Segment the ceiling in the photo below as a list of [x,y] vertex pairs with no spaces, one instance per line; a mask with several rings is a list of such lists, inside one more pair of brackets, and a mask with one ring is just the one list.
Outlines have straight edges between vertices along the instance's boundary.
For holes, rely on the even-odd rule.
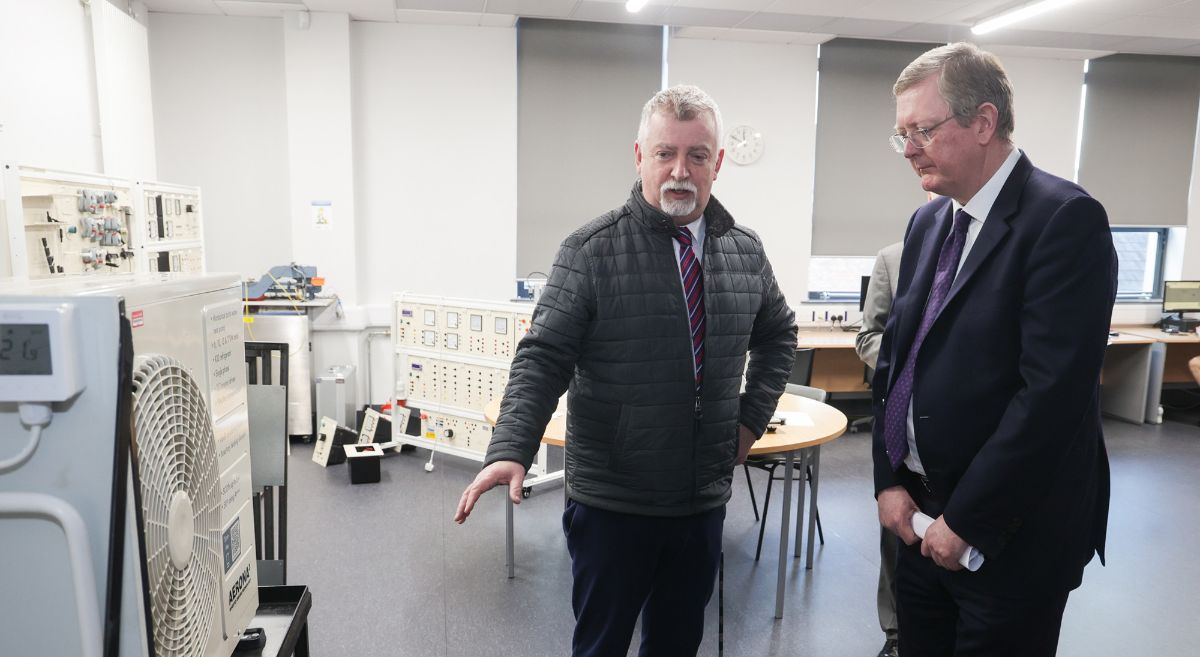
[[971,40],[998,52],[1013,51],[1082,58],[1117,52],[1200,56],[1200,0],[1079,0],[1021,23],[1020,29],[1010,28],[973,38],[969,26],[1001,11],[1026,4],[1029,0],[650,0],[639,14],[626,13],[623,0],[141,0],[151,12],[161,12],[242,16],[280,16],[283,12],[300,10],[348,13],[353,20],[368,21],[493,26],[512,26],[518,17],[530,17],[673,26],[678,35],[695,38],[728,39],[789,43],[820,43],[834,36],[936,42]]

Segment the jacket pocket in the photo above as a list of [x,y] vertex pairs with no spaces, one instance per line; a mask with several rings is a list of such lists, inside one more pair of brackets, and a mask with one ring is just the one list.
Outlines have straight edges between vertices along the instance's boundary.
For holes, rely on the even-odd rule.
[[619,418],[610,448],[609,463],[609,468],[614,471],[620,471],[622,459],[629,430],[630,418],[632,414],[633,406],[626,404],[622,404],[620,408]]

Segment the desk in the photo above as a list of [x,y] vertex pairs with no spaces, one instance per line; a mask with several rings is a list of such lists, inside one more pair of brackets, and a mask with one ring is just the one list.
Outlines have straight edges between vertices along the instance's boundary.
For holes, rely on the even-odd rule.
[[809,385],[833,393],[869,393],[870,389],[864,378],[864,365],[855,351],[855,340],[858,333],[839,330],[803,329],[798,332],[798,348],[813,348],[817,350],[814,356],[812,376]]
[[[814,548],[815,512],[819,487],[819,446],[836,439],[844,433],[847,423],[846,415],[829,405],[785,393],[779,403],[777,411],[806,413],[812,420],[811,427],[798,424],[785,425],[759,439],[749,452],[753,455],[783,454],[785,459],[784,499],[782,504],[775,618],[782,618],[785,590],[788,544],[791,534],[789,525],[791,518],[791,491],[796,456],[800,455],[802,472],[811,464],[813,475],[812,493],[809,506],[807,567],[811,568]],[[543,443],[565,446],[565,403],[560,399],[559,411],[551,420],[544,433]],[[508,578],[514,577],[513,505],[510,498],[506,495],[506,535]],[[803,533],[800,519],[803,511],[805,490],[801,483],[797,508],[795,556],[799,556]],[[484,415],[488,422],[494,424],[499,415],[500,399],[494,399],[485,406]]]
[[1187,366],[1189,359],[1200,355],[1200,337],[1193,333],[1169,334],[1150,326],[1123,327],[1133,333],[1153,341],[1150,373],[1147,382],[1148,389],[1146,422],[1157,422],[1157,413],[1161,397],[1161,392],[1164,386],[1193,386],[1195,382]]
[[[1120,326],[1111,328],[1119,334],[1110,338],[1102,371],[1102,410],[1105,415],[1137,424],[1156,421],[1160,383],[1184,383],[1193,381],[1186,366],[1189,357],[1200,354],[1200,337],[1185,335],[1172,336],[1145,326]],[[864,368],[854,349],[857,333],[805,328],[798,333],[798,348],[816,348],[810,385],[834,393],[869,393],[870,389],[863,379]],[[1162,376],[1156,375],[1155,352],[1165,352]],[[1157,345],[1164,343],[1190,343],[1168,348]]]
[[1200,355],[1200,337],[1194,333],[1165,333],[1152,327],[1129,327],[1135,332],[1152,340],[1162,346],[1163,354],[1163,360],[1161,374],[1161,384],[1179,384],[1194,385],[1195,381],[1188,368],[1188,361],[1192,358]]
[[335,299],[331,297],[317,297],[310,300],[294,300],[286,298],[273,298],[258,300],[243,299],[243,303],[246,307],[254,309],[305,309],[301,312],[313,312],[312,309],[323,309],[334,303]]
[[1109,337],[1101,372],[1101,410],[1106,415],[1137,424],[1156,420],[1157,406],[1157,396],[1153,405],[1153,413],[1149,403],[1151,396],[1150,386],[1154,340],[1129,331],[1129,327],[1112,327],[1119,335]]

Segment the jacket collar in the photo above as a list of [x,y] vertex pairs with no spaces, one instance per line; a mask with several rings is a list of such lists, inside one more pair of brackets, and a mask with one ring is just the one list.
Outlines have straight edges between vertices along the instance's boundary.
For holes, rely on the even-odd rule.
[[[654,207],[647,202],[643,194],[640,178],[634,185],[625,207],[632,216],[650,230],[670,235],[675,232],[675,225],[672,219],[660,210]],[[715,196],[710,195],[708,204],[704,211],[706,230],[708,234],[714,237],[721,237],[735,225],[734,219],[725,209]]]

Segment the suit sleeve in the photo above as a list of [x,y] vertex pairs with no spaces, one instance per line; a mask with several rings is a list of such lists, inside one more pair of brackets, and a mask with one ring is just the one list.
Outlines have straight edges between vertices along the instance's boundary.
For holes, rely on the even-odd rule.
[[1009,402],[997,427],[968,467],[943,511],[946,522],[959,536],[989,556],[997,555],[1031,510],[1043,500],[1055,479],[1063,475],[1077,440],[1095,439],[1082,429],[1088,416],[1097,412],[1097,391],[1116,288],[1116,258],[1105,211],[1096,200],[1082,195],[1063,203],[1030,250],[1023,283],[1023,302],[1020,310],[1021,352],[1018,368],[1024,385]]
[[520,462],[527,469],[531,466],[542,436],[562,394],[566,391],[580,355],[584,338],[595,312],[593,290],[586,254],[569,239],[560,248],[545,289],[533,313],[530,329],[517,347],[510,369],[510,377],[503,396],[499,417],[486,453],[485,466],[500,460]]
[[794,315],[777,283],[772,268],[764,253],[763,266],[764,299],[755,318],[749,342],[749,359],[746,374],[746,386],[740,400],[739,422],[758,437],[762,436],[784,390],[792,368],[797,342],[797,328]]
[[864,303],[862,327],[856,337],[855,348],[860,360],[869,367],[874,368],[878,357],[879,349],[892,301],[890,277],[882,250],[876,258],[868,286]]

